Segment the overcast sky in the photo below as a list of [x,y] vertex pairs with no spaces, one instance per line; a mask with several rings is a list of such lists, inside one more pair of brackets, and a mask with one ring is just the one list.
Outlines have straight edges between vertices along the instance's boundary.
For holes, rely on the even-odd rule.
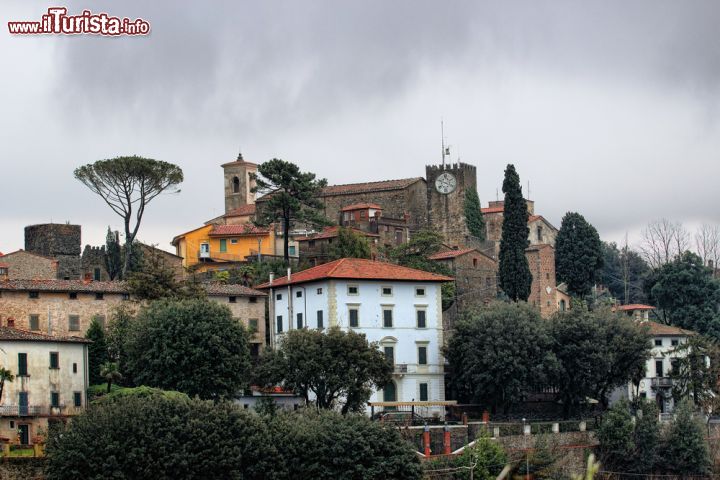
[[[170,250],[171,237],[223,212],[222,163],[235,159],[240,148],[246,160],[259,163],[278,156],[337,183],[424,176],[425,165],[440,162],[440,118],[454,158],[478,166],[478,189],[483,205],[496,198],[506,163],[514,163],[539,212],[558,227],[565,211],[578,211],[597,227],[603,239],[620,241],[628,231],[632,242],[646,222],[664,216],[693,226],[703,222],[720,223],[720,34],[720,4],[717,0],[669,1],[389,1],[138,1],[50,2],[4,0],[0,16],[0,192],[0,252],[23,248],[23,227],[28,224],[67,221],[83,225],[83,243],[102,244],[106,227],[120,228],[120,219],[72,175],[73,168],[99,159],[136,154],[179,164],[186,174],[181,193],[159,197],[150,205],[138,238]],[[49,5],[65,4],[73,14],[85,9],[150,21],[152,32],[148,37],[11,36],[6,21],[39,20]]]

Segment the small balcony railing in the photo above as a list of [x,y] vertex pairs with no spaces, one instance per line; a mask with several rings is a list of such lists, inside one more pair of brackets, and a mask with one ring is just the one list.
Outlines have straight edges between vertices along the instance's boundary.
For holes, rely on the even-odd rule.
[[654,388],[668,388],[673,386],[673,383],[672,378],[668,377],[656,377],[651,379],[651,386]]
[[41,416],[45,417],[58,416],[68,416],[77,415],[83,411],[83,407],[68,406],[62,405],[55,407],[44,405],[0,405],[0,417],[36,417]]

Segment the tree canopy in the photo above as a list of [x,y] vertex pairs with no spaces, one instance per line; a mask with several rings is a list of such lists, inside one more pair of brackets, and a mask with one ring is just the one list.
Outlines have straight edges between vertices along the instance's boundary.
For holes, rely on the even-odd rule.
[[159,251],[152,247],[143,255],[139,266],[128,275],[127,282],[128,289],[133,297],[138,300],[155,300],[163,298],[202,298],[206,296],[206,290],[192,277],[182,280],[176,279],[176,272],[164,261]]
[[720,316],[717,310],[717,306],[720,301],[720,283],[712,277],[712,272],[702,264],[701,258],[690,252],[685,252],[674,260],[661,266],[651,274],[646,283],[646,288],[649,292],[651,301],[660,309],[665,322],[688,329],[720,339]]
[[530,294],[532,278],[525,251],[529,244],[528,237],[529,236],[527,203],[523,197],[519,176],[516,171],[514,165],[510,164],[506,167],[502,190],[505,195],[504,200],[504,212],[499,257],[499,286],[510,299],[526,301]]
[[322,203],[317,198],[328,182],[324,179],[317,180],[314,173],[300,171],[296,164],[275,158],[259,165],[257,174],[252,174],[256,182],[253,192],[257,192],[267,196],[267,200],[258,204],[257,222],[261,224],[268,224],[274,222],[282,222],[284,246],[284,261],[289,262],[289,234],[292,226],[298,223],[305,223],[315,226],[323,226],[329,224],[328,220],[318,211],[322,208]]
[[477,191],[474,187],[466,188],[464,203],[464,214],[467,227],[474,240],[481,242],[486,239],[486,228],[481,209],[481,203]]
[[164,299],[153,302],[141,309],[136,318],[131,323],[125,347],[127,356],[125,364],[136,384],[178,391],[205,399],[234,398],[250,379],[249,334],[238,319],[234,318],[227,306],[203,299],[192,299],[176,300]]
[[121,246],[118,239],[115,234],[108,225],[106,237],[105,261],[105,265],[110,281],[121,278],[121,276],[123,265],[121,250]]
[[318,330],[294,329],[284,334],[278,349],[265,352],[261,357],[256,374],[257,381],[268,385],[282,384],[303,398],[309,405],[313,396],[315,406],[319,409],[332,409],[342,402],[342,412],[362,411],[374,388],[383,386],[391,380],[392,366],[374,344],[369,344],[364,335],[351,331],[345,332],[334,326],[325,333]]
[[104,330],[103,327],[96,318],[93,318],[84,337],[92,342],[88,346],[88,361],[89,379],[90,385],[96,385],[102,383],[104,379],[101,374],[101,367],[104,363],[109,361],[108,348]]
[[523,302],[515,304],[496,302],[486,308],[457,322],[447,348],[447,357],[453,369],[452,385],[464,401],[485,405],[495,411],[499,408],[506,412],[514,404],[522,401],[527,394],[548,382],[557,365],[551,349],[552,343],[544,327],[544,323],[536,309]]
[[706,475],[710,473],[712,463],[707,443],[705,438],[706,434],[704,426],[693,415],[693,410],[690,401],[684,401],[674,410],[675,418],[664,440],[663,462],[665,472],[680,475]]
[[128,272],[132,256],[133,244],[137,235],[147,205],[160,194],[175,188],[183,181],[183,173],[179,166],[167,162],[136,156],[124,156],[95,162],[75,169],[74,176],[94,193],[100,196],[111,209],[123,219],[124,226],[126,254],[122,271],[123,276]]
[[338,231],[338,237],[330,247],[329,256],[330,261],[342,258],[352,258],[371,259],[371,246],[366,236],[349,228],[340,227]]
[[575,296],[582,297],[589,294],[598,277],[599,271],[603,264],[603,255],[602,246],[599,235],[594,227],[586,221],[583,216],[575,212],[567,212],[563,218],[560,229],[557,235],[555,245],[556,251],[555,258],[557,278],[559,282],[566,282],[569,293]]
[[623,304],[629,304],[638,303],[643,304],[648,302],[644,289],[644,282],[650,271],[649,266],[638,252],[630,249],[626,246],[620,250],[615,242],[602,242],[603,258],[603,266],[599,273],[599,282],[607,288],[612,296]]

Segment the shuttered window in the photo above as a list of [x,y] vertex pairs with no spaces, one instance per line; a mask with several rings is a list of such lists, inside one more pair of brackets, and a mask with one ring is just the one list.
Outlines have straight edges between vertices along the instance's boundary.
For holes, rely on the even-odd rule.
[[27,353],[18,353],[18,376],[26,376],[28,375],[27,370]]

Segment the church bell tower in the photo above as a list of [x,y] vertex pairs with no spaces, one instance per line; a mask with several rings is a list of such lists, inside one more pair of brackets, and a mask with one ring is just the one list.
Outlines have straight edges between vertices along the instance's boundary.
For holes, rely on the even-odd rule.
[[255,186],[255,181],[250,178],[252,173],[257,173],[257,164],[244,161],[242,154],[239,153],[237,159],[232,162],[223,164],[224,176],[225,210],[225,214],[242,206],[255,203],[255,194],[251,191]]

